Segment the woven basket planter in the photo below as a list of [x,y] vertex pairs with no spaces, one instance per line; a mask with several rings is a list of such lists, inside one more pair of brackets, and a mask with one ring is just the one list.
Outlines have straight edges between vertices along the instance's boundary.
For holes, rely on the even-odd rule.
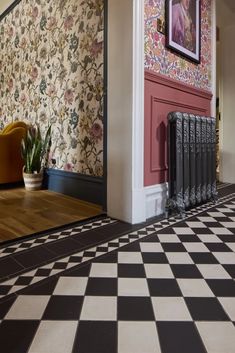
[[27,173],[23,172],[23,176],[25,187],[25,189],[31,191],[40,190],[42,186],[43,177],[43,173],[42,171],[39,173]]

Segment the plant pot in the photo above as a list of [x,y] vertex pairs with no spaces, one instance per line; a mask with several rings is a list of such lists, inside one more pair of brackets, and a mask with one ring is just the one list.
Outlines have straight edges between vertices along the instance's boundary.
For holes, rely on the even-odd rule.
[[23,180],[24,178],[25,189],[31,191],[40,190],[42,186],[43,175],[43,171],[42,171],[39,173],[25,173],[23,168]]

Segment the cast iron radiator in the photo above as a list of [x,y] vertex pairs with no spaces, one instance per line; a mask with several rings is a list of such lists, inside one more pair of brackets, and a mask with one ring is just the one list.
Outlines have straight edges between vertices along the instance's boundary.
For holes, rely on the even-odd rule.
[[168,114],[168,155],[169,197],[166,203],[166,217],[171,209],[176,209],[184,218],[186,210],[197,205],[213,200],[215,202],[217,198],[216,181],[216,131],[215,118],[177,112],[172,112]]

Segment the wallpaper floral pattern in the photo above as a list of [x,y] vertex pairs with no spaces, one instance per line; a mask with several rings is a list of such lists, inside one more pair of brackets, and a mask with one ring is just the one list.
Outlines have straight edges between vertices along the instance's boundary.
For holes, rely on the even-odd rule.
[[145,68],[149,69],[155,72],[163,74],[198,88],[211,91],[211,0],[201,0],[201,63],[198,65],[191,62],[168,50],[165,46],[165,36],[157,31],[157,18],[165,18],[165,0],[145,0]]
[[[32,123],[38,123],[44,132],[48,125],[52,123],[52,145],[50,157],[50,166],[59,169],[95,176],[102,176],[103,172],[103,46],[102,40],[104,0],[22,0],[14,9],[0,24],[0,95],[1,99],[0,116],[0,128],[14,120],[22,120]],[[101,35],[101,41],[97,40]]]

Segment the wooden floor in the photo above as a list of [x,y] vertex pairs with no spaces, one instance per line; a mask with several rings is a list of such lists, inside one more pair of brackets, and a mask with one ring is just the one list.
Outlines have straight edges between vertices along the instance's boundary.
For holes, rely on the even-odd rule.
[[47,190],[33,191],[27,191],[22,187],[12,189],[0,190],[0,242],[21,237],[27,235],[77,221],[101,214],[102,210],[100,206],[86,202],[80,200]]

